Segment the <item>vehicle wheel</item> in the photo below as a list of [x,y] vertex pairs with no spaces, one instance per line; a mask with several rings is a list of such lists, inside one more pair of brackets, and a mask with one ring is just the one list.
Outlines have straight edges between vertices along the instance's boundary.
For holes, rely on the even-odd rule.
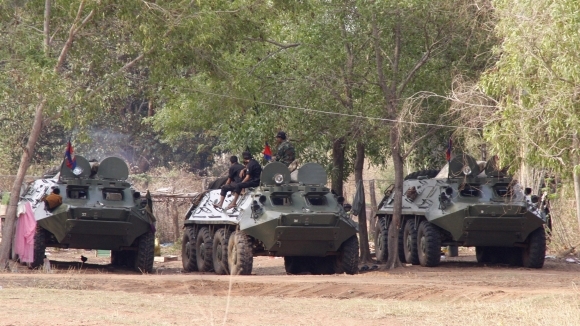
[[285,256],[284,259],[284,265],[286,273],[292,275],[297,275],[309,271],[305,257],[293,256]]
[[515,247],[496,247],[496,259],[498,263],[502,263],[507,264],[514,266],[523,266],[523,261],[522,257],[523,252],[523,248]]
[[153,273],[154,254],[155,240],[155,236],[154,232],[149,231],[137,238],[137,250],[136,254],[134,258],[135,264],[135,269],[143,273]]
[[310,259],[310,273],[314,275],[329,275],[335,273],[334,257],[330,256],[324,257],[306,257]]
[[440,233],[436,226],[427,221],[422,221],[419,225],[417,232],[417,246],[420,265],[426,267],[434,267],[439,265],[441,256],[441,240]]
[[527,242],[527,246],[522,250],[522,254],[523,266],[527,268],[542,268],[544,264],[545,259],[546,243],[546,236],[545,231],[543,226],[531,232],[528,237]]
[[213,271],[213,257],[212,253],[213,241],[209,229],[206,227],[200,227],[196,240],[196,248],[195,246],[196,254],[196,259],[198,270],[201,272],[209,272]]
[[415,226],[415,220],[408,220],[405,224],[403,235],[403,246],[405,258],[405,262],[415,265],[420,265],[417,246],[418,243],[417,240],[417,230]]
[[250,275],[252,270],[253,260],[253,253],[251,241],[247,235],[242,231],[235,231],[230,237],[228,243],[228,266],[231,275]]
[[480,246],[476,246],[476,258],[478,263],[488,263],[491,261],[490,257],[491,251],[490,247]]
[[198,269],[196,260],[195,239],[194,229],[191,227],[186,227],[183,235],[182,244],[182,263],[184,271],[189,272],[197,271]]
[[224,228],[219,228],[215,233],[213,238],[212,255],[213,266],[215,273],[221,275],[225,274],[229,274],[228,266],[227,253],[228,244],[229,236],[229,231]]
[[404,245],[404,236],[403,238],[404,228],[407,222],[404,220],[401,221],[400,227],[398,231],[398,253],[400,262],[404,263],[408,262],[406,260]]
[[127,265],[127,253],[126,251],[116,250],[111,250],[111,265],[116,266],[122,266]]
[[353,236],[344,241],[341,246],[338,252],[338,255],[335,256],[335,273],[346,273],[352,275],[358,273],[359,253],[359,245],[357,236],[353,234]]
[[378,223],[375,235],[375,254],[377,262],[386,262],[388,259],[388,250],[387,246],[388,240],[388,220],[384,217],[379,217]]
[[37,224],[34,239],[33,260],[30,264],[30,268],[37,268],[43,265],[45,254],[46,249],[46,245],[47,231],[43,228]]
[[450,257],[457,257],[458,255],[458,246],[454,245],[450,245],[449,247],[448,245],[447,256]]

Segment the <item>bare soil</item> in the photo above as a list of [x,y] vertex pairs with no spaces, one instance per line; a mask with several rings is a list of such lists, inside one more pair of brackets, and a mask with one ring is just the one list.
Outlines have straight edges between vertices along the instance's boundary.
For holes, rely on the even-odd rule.
[[[463,249],[458,257],[444,259],[438,268],[407,266],[389,271],[383,270],[384,266],[377,264],[377,269],[353,275],[286,275],[282,258],[255,257],[253,275],[231,277],[205,273],[183,273],[180,261],[156,263],[154,274],[143,275],[128,269],[113,268],[108,264],[109,258],[95,256],[95,251],[72,250],[50,251],[52,271],[30,270],[24,265],[14,265],[11,272],[0,273],[0,325],[290,325],[318,325],[323,324],[346,325],[360,324],[369,325],[511,325],[548,324],[577,325],[580,318],[580,294],[577,287],[580,282],[580,264],[571,256],[566,259],[547,258],[544,268],[536,270],[500,265],[483,265],[476,262],[473,250]],[[89,258],[85,264],[80,261],[81,254]]]

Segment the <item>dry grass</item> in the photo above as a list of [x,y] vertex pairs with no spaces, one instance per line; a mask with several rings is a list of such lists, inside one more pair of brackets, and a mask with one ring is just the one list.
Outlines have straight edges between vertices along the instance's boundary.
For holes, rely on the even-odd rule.
[[[574,199],[574,195],[573,188],[569,186],[559,190],[558,198],[551,200],[552,230],[549,247],[550,251],[554,253],[568,252],[574,247],[580,245],[580,235],[578,221],[576,215],[576,203]],[[580,252],[580,248],[578,248],[577,252]]]
[[322,324],[341,325],[451,325],[576,325],[580,318],[579,295],[577,291],[556,296],[538,295],[515,299],[507,297],[500,300],[487,300],[464,298],[433,299],[421,301],[365,299],[333,299],[319,298],[313,299],[273,297],[230,297],[226,315],[227,298],[194,293],[187,295],[165,295],[141,293],[86,291],[82,289],[56,289],[44,286],[33,286],[24,288],[4,287],[0,292],[0,320],[11,325],[40,325],[49,320],[48,324],[69,325],[185,325],[288,325],[318,325]]

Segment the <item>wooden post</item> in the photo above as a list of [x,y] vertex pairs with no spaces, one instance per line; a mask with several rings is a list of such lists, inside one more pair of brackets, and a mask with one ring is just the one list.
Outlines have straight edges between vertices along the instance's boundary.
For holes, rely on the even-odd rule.
[[180,237],[179,218],[179,212],[176,199],[172,199],[171,201],[172,203],[171,208],[172,216],[174,227],[174,241],[176,242],[178,241]]
[[374,239],[376,230],[376,213],[378,208],[377,205],[376,198],[375,181],[374,179],[369,181],[371,208],[371,215],[368,219],[370,223],[370,238],[374,241],[377,239]]

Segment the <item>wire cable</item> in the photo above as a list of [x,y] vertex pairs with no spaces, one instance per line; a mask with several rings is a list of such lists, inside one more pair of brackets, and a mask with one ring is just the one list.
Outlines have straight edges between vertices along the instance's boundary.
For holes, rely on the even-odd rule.
[[398,120],[375,117],[371,117],[360,115],[326,111],[319,110],[300,107],[281,104],[271,103],[244,98],[221,94],[209,92],[193,89],[193,91],[204,94],[239,100],[252,102],[265,105],[278,107],[288,109],[294,109],[303,111],[308,112],[339,116],[357,118],[380,121],[391,122],[397,122],[402,123],[436,127],[447,128],[463,129],[474,130],[484,130],[481,128],[462,126],[455,126],[439,124],[406,121],[402,120]]

